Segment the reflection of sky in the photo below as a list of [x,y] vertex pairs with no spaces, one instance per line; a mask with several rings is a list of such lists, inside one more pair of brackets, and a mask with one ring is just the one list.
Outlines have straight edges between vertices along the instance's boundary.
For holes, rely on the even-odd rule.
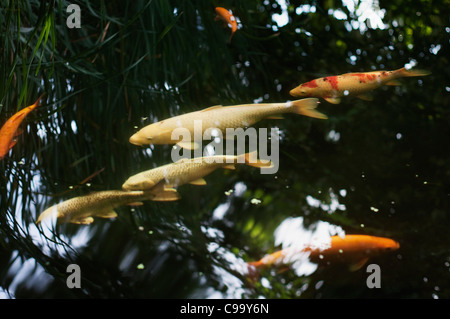
[[[378,0],[342,0],[343,5],[346,7],[350,14],[349,18],[346,13],[339,9],[329,9],[328,14],[333,15],[336,19],[343,20],[348,20],[345,24],[347,30],[358,29],[362,32],[366,31],[368,27],[374,29],[378,28],[383,30],[387,27],[382,20],[385,14],[385,9],[380,9]],[[282,13],[273,15],[272,18],[278,25],[273,27],[275,31],[289,22],[288,11],[288,6],[286,0],[277,0],[278,3],[281,9]],[[295,12],[299,15],[303,13],[312,13],[316,12],[316,7],[308,4],[304,4],[296,8]]]
[[[38,166],[30,163],[39,163],[35,155],[29,161],[31,162],[26,164],[24,159],[16,163],[17,167],[12,168],[10,174],[10,179],[7,183],[6,187],[10,195],[14,196],[15,210],[11,209],[8,213],[10,227],[18,231],[17,235],[26,238],[30,238],[36,246],[40,248],[45,255],[51,256],[56,253],[61,256],[66,256],[70,250],[75,250],[84,247],[88,242],[91,236],[92,229],[88,228],[80,228],[77,233],[69,237],[63,235],[55,236],[55,228],[56,218],[44,221],[39,227],[35,225],[33,221],[29,222],[23,219],[23,214],[24,210],[28,210],[29,216],[36,216],[41,213],[38,209],[39,205],[30,205],[24,202],[22,189],[13,190],[12,185],[14,185],[14,176],[21,175],[17,171],[22,169],[22,165],[27,165],[27,173],[33,178],[30,182],[30,191],[33,195],[33,203],[49,202],[40,193],[41,178],[38,170],[32,168]],[[5,298],[14,297],[14,293],[18,286],[24,284],[31,287],[38,292],[43,291],[53,279],[34,258],[24,259],[16,249],[10,260],[10,266],[6,275],[14,278],[8,289],[9,294],[0,290],[0,299]]]
[[[288,263],[297,276],[309,276],[317,269],[317,264],[311,262],[308,257],[309,253],[301,252],[306,246],[324,249],[330,245],[331,237],[335,235],[344,236],[346,232],[340,227],[321,220],[305,227],[303,217],[290,217],[283,220],[274,232],[274,250],[287,249],[291,251],[284,258],[283,263]],[[201,226],[202,231],[210,241],[207,245],[208,252],[220,259],[224,266],[213,264],[213,271],[217,278],[220,278],[221,285],[227,288],[225,293],[210,287],[203,291],[196,291],[192,297],[225,298],[240,298],[245,291],[242,280],[236,274],[246,275],[248,271],[246,261],[221,245],[224,240],[224,235],[222,231],[213,227]],[[330,188],[328,192],[330,203],[325,203],[308,194],[307,202],[310,207],[319,208],[331,214],[339,210],[346,210],[345,205],[338,202],[338,195]],[[229,199],[228,201],[217,206],[212,215],[212,219],[226,221],[225,217],[231,203]],[[240,182],[235,184],[234,188],[225,192],[228,197],[240,196],[246,191],[245,183]],[[270,288],[272,283],[266,278],[262,276],[259,280],[264,287]],[[342,189],[338,192],[341,197],[346,197],[346,189]]]
[[319,221],[308,227],[303,226],[303,217],[292,217],[284,220],[277,228],[274,233],[274,245],[281,249],[294,248],[292,254],[287,254],[283,262],[286,263],[292,263],[291,269],[293,269],[298,276],[306,276],[311,274],[316,270],[317,265],[309,261],[308,257],[308,253],[299,253],[296,248],[300,250],[308,246],[312,248],[325,248],[329,246],[331,241],[331,236],[338,235],[343,236],[345,234],[341,227],[331,224],[327,222]]

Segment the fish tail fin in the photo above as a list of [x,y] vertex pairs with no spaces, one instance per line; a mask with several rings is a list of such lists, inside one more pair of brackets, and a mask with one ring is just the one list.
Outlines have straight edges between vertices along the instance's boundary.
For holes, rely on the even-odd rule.
[[31,109],[33,109],[40,106],[41,102],[41,101],[44,97],[46,94],[47,93],[42,93],[44,94],[41,94],[37,100],[31,105]]
[[[249,165],[249,166],[261,168],[262,167],[272,167],[272,162],[268,161],[262,161],[257,159],[257,151],[255,151],[244,154],[238,156],[238,161],[236,162],[245,162],[245,164]],[[241,161],[243,157],[244,161]]]
[[310,117],[321,119],[327,119],[328,117],[324,114],[315,110],[317,108],[318,104],[318,99],[316,98],[305,98],[307,99],[303,99],[290,102],[293,113]]
[[431,72],[426,70],[420,69],[408,69],[404,67],[398,70],[400,74],[404,77],[413,77],[422,76],[426,76],[431,74]]

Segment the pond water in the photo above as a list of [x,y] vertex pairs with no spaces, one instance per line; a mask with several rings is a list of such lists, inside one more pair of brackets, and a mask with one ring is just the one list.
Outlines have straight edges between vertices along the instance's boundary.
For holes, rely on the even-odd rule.
[[[58,26],[60,46],[68,45],[67,55],[57,46],[61,60],[43,66],[55,71],[44,80],[33,79],[40,94],[28,92],[30,105],[44,90],[47,94],[41,106],[24,121],[22,136],[0,164],[2,170],[0,236],[0,296],[4,298],[434,298],[450,298],[450,178],[448,143],[450,129],[448,64],[450,21],[426,5],[422,8],[399,8],[396,1],[381,9],[374,4],[361,13],[350,0],[331,8],[320,7],[315,1],[303,6],[294,1],[250,1],[236,5],[233,11],[239,16],[239,28],[229,43],[229,29],[214,19],[214,11],[204,2],[198,8],[175,1],[155,1],[143,7],[109,8],[110,27],[97,28],[98,41],[105,29],[104,47],[91,53],[88,48],[97,44],[82,37],[96,29],[95,7],[82,9],[87,16],[84,29],[64,31],[65,26]],[[263,175],[259,168],[238,164],[235,170],[218,169],[205,177],[207,185],[179,185],[180,200],[172,202],[144,201],[142,206],[120,206],[114,219],[97,218],[89,225],[43,223],[37,226],[34,221],[46,208],[65,200],[93,192],[120,189],[127,177],[171,162],[172,145],[135,146],[127,142],[130,136],[144,126],[170,117],[216,105],[286,102],[293,99],[288,92],[299,84],[319,77],[354,72],[398,69],[411,64],[431,72],[429,76],[400,79],[402,85],[377,88],[369,101],[346,95],[337,106],[320,99],[318,110],[328,116],[327,121],[288,113],[281,119],[263,119],[254,128],[276,128],[278,171]],[[256,279],[249,276],[247,263],[288,247],[345,234],[360,234],[391,238],[399,243],[399,249],[374,256],[358,270],[350,269],[351,263],[318,264],[303,255],[289,265],[262,267]],[[69,265],[78,265],[81,272],[80,288],[68,288]],[[380,266],[380,287],[370,288],[367,283],[370,263]],[[17,110],[10,96],[2,99],[1,124]],[[66,12],[54,7],[57,16],[66,17]]]

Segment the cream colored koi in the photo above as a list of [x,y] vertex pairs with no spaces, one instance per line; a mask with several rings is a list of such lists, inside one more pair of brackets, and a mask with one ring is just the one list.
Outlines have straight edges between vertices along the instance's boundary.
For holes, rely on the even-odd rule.
[[362,73],[348,73],[336,76],[330,76],[316,79],[302,84],[290,91],[290,94],[295,97],[321,97],[330,103],[339,104],[343,96],[351,95],[355,95],[362,99],[369,100],[372,98],[365,93],[384,85],[399,85],[398,78],[409,77],[425,76],[430,74],[430,72],[416,69],[410,70],[403,68],[392,71],[378,71]]
[[183,128],[188,130],[192,137],[194,133],[195,121],[201,121],[202,133],[211,128],[215,128],[223,132],[224,137],[227,128],[241,128],[250,126],[263,119],[270,118],[275,118],[280,115],[286,113],[294,113],[316,118],[327,119],[325,115],[315,110],[318,104],[318,99],[310,98],[284,103],[250,104],[229,106],[225,107],[221,106],[214,106],[201,110],[177,116],[158,122],[146,126],[129,138],[130,143],[137,145],[160,144],[177,144],[182,147],[191,149],[190,145],[183,144],[181,136],[172,140],[172,133],[178,128]]
[[121,187],[125,190],[143,190],[150,189],[158,183],[163,182],[168,187],[175,187],[189,183],[195,185],[205,185],[206,181],[202,178],[219,168],[231,169],[235,168],[234,164],[239,163],[244,163],[250,166],[257,167],[269,167],[271,163],[264,163],[256,159],[256,152],[237,156],[225,155],[220,155],[208,156],[190,159],[183,159],[176,162],[165,165],[139,173],[130,177]]
[[118,206],[134,204],[140,205],[142,200],[171,201],[179,199],[177,192],[173,189],[164,189],[156,187],[148,192],[140,191],[124,191],[120,190],[102,191],[83,196],[73,198],[47,208],[37,219],[36,224],[40,223],[44,220],[52,217],[55,212],[58,223],[90,224],[94,221],[94,217],[105,218],[115,218],[118,214],[113,210]]

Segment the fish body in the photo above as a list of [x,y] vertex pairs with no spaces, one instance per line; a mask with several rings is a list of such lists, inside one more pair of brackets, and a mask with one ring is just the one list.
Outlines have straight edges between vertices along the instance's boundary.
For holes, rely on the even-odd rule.
[[[111,190],[97,192],[83,196],[75,197],[52,206],[46,209],[38,218],[36,225],[45,219],[51,218],[56,210],[57,223],[62,223],[89,224],[93,222],[94,217],[107,218],[114,218],[118,216],[114,210],[116,207],[129,204],[141,204],[140,202],[144,200],[152,200],[159,195],[157,192]],[[166,190],[165,192],[173,194],[173,200],[178,199],[175,191]]]
[[257,261],[248,263],[249,266],[257,267],[270,266],[280,264],[285,264],[295,255],[301,253],[308,253],[310,260],[314,262],[329,261],[346,261],[351,263],[351,269],[356,270],[362,267],[370,257],[375,256],[387,251],[400,249],[399,243],[389,238],[364,235],[347,235],[344,237],[336,236],[332,236],[329,243],[319,247],[313,246],[307,246],[302,248],[292,247],[277,251],[264,257]]
[[0,130],[0,159],[3,159],[8,152],[16,143],[14,139],[17,134],[20,125],[29,113],[33,110],[38,106],[40,102],[41,96],[35,103],[19,111],[7,120]]
[[217,7],[215,8],[216,16],[216,20],[221,20],[225,21],[230,28],[231,30],[231,34],[229,38],[228,42],[230,42],[232,37],[237,30],[238,28],[237,21],[235,17],[230,10],[228,10],[222,7]]
[[327,101],[334,104],[339,104],[342,97],[349,95],[355,95],[363,99],[371,99],[366,93],[379,87],[385,85],[398,85],[397,79],[404,77],[426,76],[430,74],[429,72],[420,70],[409,70],[405,68],[392,71],[379,71],[360,73],[348,73],[340,75],[319,78],[302,84],[290,91],[290,94],[295,97],[322,97]]
[[206,181],[202,178],[219,168],[234,169],[234,164],[239,162],[256,167],[270,166],[270,163],[263,163],[253,159],[253,153],[235,156],[229,155],[220,155],[208,156],[190,159],[182,159],[174,163],[167,164],[156,168],[139,173],[130,177],[121,187],[125,190],[143,190],[150,189],[159,183],[164,183],[166,187],[175,187],[189,183],[196,185],[205,185]]
[[201,123],[202,133],[211,128],[215,128],[225,133],[227,128],[241,128],[250,126],[263,119],[268,118],[275,117],[285,113],[294,113],[317,118],[326,119],[325,115],[314,110],[318,104],[318,99],[314,98],[310,98],[283,103],[273,103],[251,104],[227,106],[214,106],[198,111],[188,113],[177,116],[158,122],[146,126],[134,134],[129,139],[130,143],[137,145],[156,144],[178,144],[182,147],[188,148],[189,146],[181,144],[182,138],[176,139],[172,139],[172,134],[176,128],[183,128],[188,130],[193,137],[196,123]]

